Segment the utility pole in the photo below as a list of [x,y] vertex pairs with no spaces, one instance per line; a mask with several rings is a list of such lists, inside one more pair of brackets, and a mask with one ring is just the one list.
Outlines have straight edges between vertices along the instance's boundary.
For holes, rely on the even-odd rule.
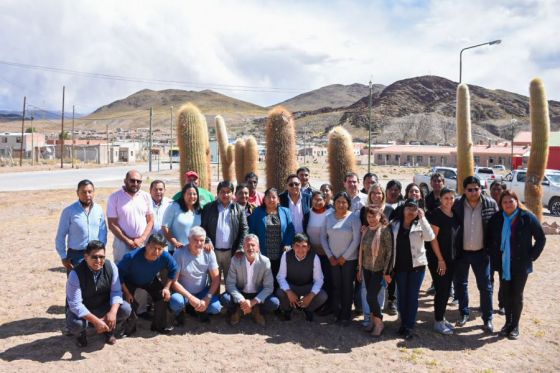
[[21,134],[20,153],[20,167],[22,167],[23,158],[23,154],[24,134],[25,117],[26,107],[26,96],[24,96],[23,104],[22,117],[22,125]]
[[33,122],[34,118],[33,111],[31,113],[31,146],[31,165],[34,166],[34,153],[35,155],[34,148],[34,134],[35,132],[33,126]]
[[368,173],[372,172],[371,171],[371,145],[372,129],[371,131],[372,123],[372,82],[370,78],[369,85],[369,102],[368,107],[369,113],[368,118],[369,122],[368,133]]
[[152,123],[153,109],[154,108],[150,107],[149,116],[149,142],[148,146],[149,158],[149,172],[152,172]]
[[65,141],[64,140],[64,114],[65,94],[65,86],[63,86],[62,103],[61,124],[61,140],[60,144],[61,168],[63,168],[64,145]]
[[109,141],[109,126],[110,125],[106,124],[106,133],[107,151],[107,164],[111,163],[110,162],[111,151]]
[[306,127],[305,125],[304,130],[304,165],[307,165],[306,158],[307,150],[307,126],[308,126],[311,124],[309,123],[308,122]]
[[170,141],[169,160],[170,170],[172,170],[173,164],[172,158],[173,154],[173,106],[171,106],[170,109]]
[[75,142],[74,132],[75,124],[75,107],[73,104],[72,117],[72,143],[71,152],[72,168],[75,168],[75,158],[74,154],[75,150],[74,146]]
[[514,168],[513,164],[514,152],[513,144],[514,140],[514,129],[516,121],[512,115],[511,124],[511,151],[510,168],[513,173]]

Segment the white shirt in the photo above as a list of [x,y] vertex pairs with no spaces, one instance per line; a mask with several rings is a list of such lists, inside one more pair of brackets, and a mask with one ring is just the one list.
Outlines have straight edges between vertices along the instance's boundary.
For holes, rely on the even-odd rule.
[[253,279],[254,271],[254,264],[256,263],[256,259],[255,259],[252,264],[251,264],[245,256],[245,263],[247,275],[247,282],[244,288],[243,287],[243,292],[248,294],[257,293]]
[[[315,255],[313,266],[313,285],[311,291],[313,293],[316,295],[320,292],[324,281],[324,277],[322,271],[319,256]],[[289,252],[284,252],[281,258],[279,270],[276,278],[281,289],[285,291],[289,290],[290,286],[286,279],[287,273],[286,254]],[[295,255],[296,260],[300,261],[306,258],[300,259]]]
[[301,192],[298,200],[295,204],[288,193],[289,207],[290,213],[292,218],[292,222],[295,230],[295,234],[303,233],[303,218],[302,199]]
[[224,207],[222,203],[218,203],[218,218],[216,230],[216,241],[214,244],[216,249],[231,249],[232,245],[231,228],[231,203]]
[[358,193],[358,194],[353,197],[351,197],[351,204],[350,209],[353,213],[358,212],[358,214],[361,209],[361,208],[367,205],[367,200],[368,196],[365,194],[361,192]]
[[163,217],[166,210],[173,202],[173,200],[167,197],[163,197],[159,205],[156,204],[152,198],[154,217],[154,222],[153,226],[152,233],[162,233],[161,226],[162,228]]

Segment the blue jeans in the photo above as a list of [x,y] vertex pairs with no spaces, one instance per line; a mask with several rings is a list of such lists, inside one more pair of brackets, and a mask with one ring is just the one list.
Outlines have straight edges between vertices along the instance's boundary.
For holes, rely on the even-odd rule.
[[409,330],[413,330],[415,325],[419,303],[418,301],[419,293],[425,274],[424,269],[419,271],[403,272],[396,272],[395,277],[397,292],[397,297],[398,309],[401,320],[401,326]]
[[[278,298],[271,295],[269,295],[260,306],[262,313],[269,313],[274,311],[278,309],[280,305],[280,302]],[[227,309],[229,313],[233,313],[239,308],[239,304],[235,302],[232,296],[229,293],[225,292],[220,296],[220,301],[223,307]],[[250,294],[242,293],[246,299],[252,299],[258,294],[256,293]]]
[[483,322],[492,321],[492,301],[493,291],[490,279],[490,262],[489,257],[481,250],[475,252],[463,251],[462,256],[457,259],[455,270],[455,294],[459,302],[459,308],[461,315],[469,315],[468,279],[469,267],[472,267],[476,279],[477,285],[480,295],[480,303]]
[[[177,315],[186,307],[189,305],[187,298],[182,295],[178,293],[173,293],[169,302],[169,307],[174,314]],[[211,300],[205,312],[207,314],[214,315],[220,313],[222,306],[217,295],[213,295]],[[208,293],[209,288],[207,287],[200,292],[193,295],[199,299],[204,298]]]

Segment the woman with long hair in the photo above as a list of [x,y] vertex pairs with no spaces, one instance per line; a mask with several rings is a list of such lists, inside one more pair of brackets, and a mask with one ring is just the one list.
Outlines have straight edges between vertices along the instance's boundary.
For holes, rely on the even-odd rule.
[[181,191],[182,198],[170,205],[165,212],[162,223],[162,231],[168,242],[168,251],[171,253],[180,248],[188,244],[188,235],[191,228],[201,224],[201,208],[198,187],[192,183],[186,183]]
[[523,307],[523,293],[529,275],[533,270],[533,262],[539,257],[543,250],[546,242],[546,238],[542,227],[537,217],[523,206],[515,192],[506,189],[500,196],[499,203],[500,211],[493,215],[488,224],[487,239],[492,267],[500,273],[501,287],[503,294],[506,322],[501,330],[500,334],[511,339],[519,339],[519,323]]

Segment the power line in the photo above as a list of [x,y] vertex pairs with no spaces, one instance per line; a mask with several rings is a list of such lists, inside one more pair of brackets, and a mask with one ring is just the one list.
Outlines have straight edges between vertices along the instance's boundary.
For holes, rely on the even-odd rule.
[[212,88],[221,90],[253,92],[270,93],[274,93],[287,92],[291,93],[303,91],[301,89],[273,87],[263,87],[244,85],[234,85],[211,83],[198,83],[185,81],[154,79],[124,76],[92,72],[86,72],[75,70],[40,65],[36,65],[0,60],[0,64],[19,68],[37,70],[91,78],[151,84],[164,85],[175,85],[206,89]]

